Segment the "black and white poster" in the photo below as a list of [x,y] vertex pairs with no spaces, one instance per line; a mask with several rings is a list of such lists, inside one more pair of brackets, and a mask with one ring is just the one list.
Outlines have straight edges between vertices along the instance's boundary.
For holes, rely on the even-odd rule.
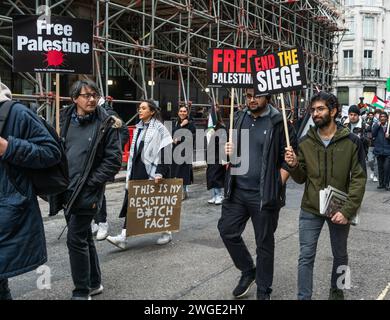
[[13,17],[13,72],[48,72],[78,74],[93,74],[93,25],[92,21],[81,19],[75,19],[67,17],[53,16],[19,15]]
[[268,54],[266,55],[251,57],[251,67],[253,79],[253,84],[256,95],[266,93],[273,94],[305,89],[307,84],[303,54],[300,48],[293,48],[291,49]]

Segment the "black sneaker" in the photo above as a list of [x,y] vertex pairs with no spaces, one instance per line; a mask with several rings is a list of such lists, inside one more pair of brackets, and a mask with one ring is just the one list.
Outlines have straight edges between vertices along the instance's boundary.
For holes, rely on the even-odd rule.
[[329,294],[328,300],[345,300],[343,290],[336,288],[331,288]]
[[271,300],[271,296],[272,290],[271,288],[268,288],[266,293],[261,292],[257,291],[257,297],[256,295],[257,300]]
[[257,296],[257,300],[271,300],[270,294],[259,294],[258,292]]
[[71,300],[92,300],[91,296],[89,295],[87,296],[73,296],[72,295]]
[[236,287],[233,291],[233,293],[232,293],[235,298],[241,298],[245,296],[248,292],[253,284],[254,284],[256,276],[255,271],[253,274],[247,275],[242,275],[237,286]]
[[385,189],[385,186],[380,185],[376,187],[378,188],[376,189]]
[[101,284],[95,287],[91,288],[89,295],[92,296],[94,296],[102,293],[104,288]]

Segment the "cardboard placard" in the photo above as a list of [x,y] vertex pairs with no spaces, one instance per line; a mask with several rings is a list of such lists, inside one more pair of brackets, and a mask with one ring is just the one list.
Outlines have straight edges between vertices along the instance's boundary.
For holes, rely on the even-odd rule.
[[161,183],[155,183],[154,180],[130,180],[128,184],[128,200],[127,223],[126,232],[127,236],[131,236],[155,233],[160,233],[166,231],[179,231],[180,227],[180,220],[183,184],[183,179],[163,179]]
[[93,36],[93,22],[88,20],[57,16],[18,15],[13,17],[13,72],[49,72],[73,74],[93,74],[93,46],[92,42]]
[[231,88],[253,88],[253,83],[250,60],[254,56],[262,54],[260,49],[244,49],[222,48],[210,48],[208,51],[207,63],[208,83],[208,87]]
[[272,94],[281,93],[305,89],[307,84],[306,79],[305,67],[303,53],[299,47],[291,49],[260,56],[255,56],[251,58],[251,67],[253,78],[255,94],[257,95],[266,94]]

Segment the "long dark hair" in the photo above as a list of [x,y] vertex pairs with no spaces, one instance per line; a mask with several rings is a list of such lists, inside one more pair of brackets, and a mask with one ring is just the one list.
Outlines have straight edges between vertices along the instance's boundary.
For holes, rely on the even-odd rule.
[[154,111],[154,113],[152,117],[161,122],[162,122],[161,110],[159,106],[158,107],[154,100],[150,99],[144,99],[143,101],[142,99],[140,104],[144,102],[147,103],[148,106],[151,111]]
[[190,121],[190,116],[189,118],[190,114],[189,109],[187,106],[183,105],[179,106],[178,110],[178,114],[179,112],[181,108],[185,108],[187,112],[187,116],[186,118],[182,120],[179,116],[179,114],[177,117],[177,123],[180,124],[181,124],[182,121],[186,119],[189,121]]

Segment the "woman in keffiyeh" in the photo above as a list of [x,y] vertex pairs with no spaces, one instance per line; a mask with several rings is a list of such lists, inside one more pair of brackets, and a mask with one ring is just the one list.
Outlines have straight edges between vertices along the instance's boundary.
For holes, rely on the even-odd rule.
[[[154,180],[157,182],[163,178],[170,178],[170,164],[164,164],[164,153],[165,148],[172,148],[172,138],[168,130],[161,122],[160,109],[153,100],[143,100],[138,107],[139,122],[136,126],[130,149],[130,154],[127,167],[126,186],[127,190],[128,180]],[[126,224],[126,219],[121,233],[116,236],[108,236],[106,239],[114,245],[123,250],[127,249]],[[157,241],[157,244],[168,244],[172,239],[171,232],[164,232]],[[126,217],[128,204],[128,193],[126,189],[124,202],[120,214],[120,218]],[[165,154],[171,154],[171,150],[170,152]]]

